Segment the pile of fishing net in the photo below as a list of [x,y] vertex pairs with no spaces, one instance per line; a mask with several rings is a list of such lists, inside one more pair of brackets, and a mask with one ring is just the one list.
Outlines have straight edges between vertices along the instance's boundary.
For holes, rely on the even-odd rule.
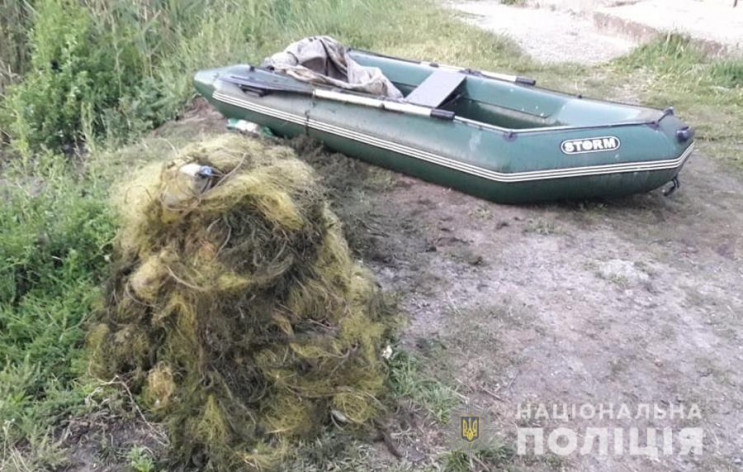
[[364,428],[380,413],[386,372],[380,353],[391,323],[370,274],[352,261],[338,220],[328,207],[314,173],[287,148],[271,146],[232,134],[183,149],[176,159],[163,166],[145,169],[122,188],[117,204],[123,219],[105,305],[88,335],[91,372],[104,379],[120,376],[153,414],[167,422],[176,459],[207,470],[268,469],[288,457],[296,438],[306,437],[331,422]]

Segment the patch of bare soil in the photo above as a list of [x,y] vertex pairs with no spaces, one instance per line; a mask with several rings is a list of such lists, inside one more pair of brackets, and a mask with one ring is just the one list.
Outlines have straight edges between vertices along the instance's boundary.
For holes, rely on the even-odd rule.
[[69,472],[127,472],[135,470],[132,464],[132,449],[137,448],[149,457],[164,460],[167,449],[167,439],[163,425],[147,423],[138,409],[133,406],[131,397],[124,398],[124,390],[112,395],[86,415],[72,419],[61,432],[58,439],[61,445],[71,448],[65,459],[66,465],[62,470]]
[[590,455],[567,458],[582,470],[717,470],[740,467],[743,394],[741,387],[743,360],[742,285],[743,228],[741,184],[703,156],[695,156],[683,174],[684,189],[668,199],[659,192],[611,202],[520,207],[496,205],[408,178],[383,196],[397,212],[395,220],[406,221],[419,230],[427,245],[401,231],[389,238],[406,242],[406,251],[415,257],[398,258],[395,264],[374,264],[386,287],[403,293],[402,305],[412,318],[404,338],[413,347],[417,339],[440,340],[453,367],[451,374],[470,401],[491,411],[505,442],[512,443],[522,419],[517,418],[518,405],[629,405],[634,416],[641,404],[656,404],[667,410],[671,405],[700,406],[701,420],[691,424],[670,420],[594,421],[575,418],[551,425],[574,429],[579,435],[589,427],[702,427],[705,435],[703,455],[661,457],[656,461],[635,457]]

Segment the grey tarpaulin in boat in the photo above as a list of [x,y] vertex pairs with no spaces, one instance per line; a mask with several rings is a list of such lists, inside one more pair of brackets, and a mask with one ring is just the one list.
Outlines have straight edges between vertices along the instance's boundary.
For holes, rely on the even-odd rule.
[[383,74],[379,68],[362,66],[357,63],[348,55],[346,47],[329,36],[315,36],[306,38],[291,44],[283,51],[275,54],[265,59],[262,66],[267,67],[286,74],[299,80],[311,83],[324,84],[355,91],[394,98],[403,98],[402,94]]

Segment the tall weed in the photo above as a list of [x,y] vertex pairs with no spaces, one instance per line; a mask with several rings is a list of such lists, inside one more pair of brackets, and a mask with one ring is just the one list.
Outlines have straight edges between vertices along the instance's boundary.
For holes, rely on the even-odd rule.
[[28,70],[30,58],[28,44],[28,30],[31,20],[31,11],[33,0],[0,0],[0,94],[2,94],[6,86],[18,78]]

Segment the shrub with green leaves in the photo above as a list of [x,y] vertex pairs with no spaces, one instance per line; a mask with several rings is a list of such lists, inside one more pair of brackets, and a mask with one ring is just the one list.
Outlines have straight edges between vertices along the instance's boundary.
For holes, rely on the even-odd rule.
[[[113,23],[95,15],[95,11],[85,7],[77,0],[40,0],[36,6],[31,37],[32,68],[21,83],[9,89],[7,110],[11,116],[9,128],[17,149],[27,155],[32,151],[44,147],[55,149],[78,142],[85,126],[92,132],[98,134],[103,130],[106,116],[119,128],[126,127],[125,120],[109,118],[120,113],[116,111],[123,96],[131,95],[130,104],[139,96],[145,95],[147,103],[157,102],[141,90],[149,83],[142,81],[142,70],[146,63],[143,51],[137,47],[131,27],[113,28]],[[149,112],[130,106],[136,116],[142,116],[149,127],[154,124],[148,120]],[[115,20],[116,14],[111,13],[110,18]]]

